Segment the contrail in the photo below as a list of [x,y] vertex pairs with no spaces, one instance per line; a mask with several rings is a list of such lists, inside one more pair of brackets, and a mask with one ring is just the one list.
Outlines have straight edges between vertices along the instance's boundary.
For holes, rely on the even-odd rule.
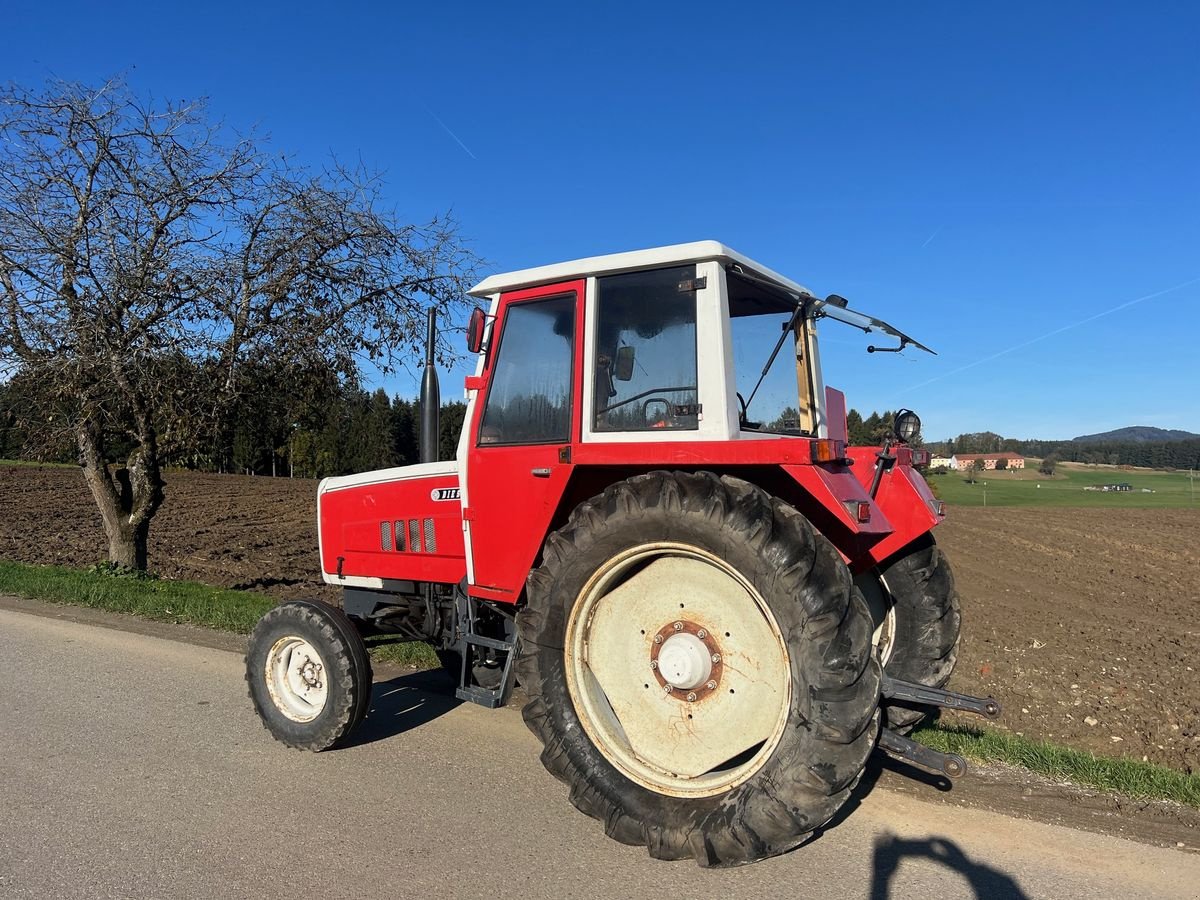
[[1081,326],[1139,303],[1165,295],[1195,284],[1200,283],[1200,276],[1168,288],[1133,299],[1075,322],[1060,327],[1047,333],[980,359],[907,388],[904,393],[912,391],[992,361],[996,359],[1074,328]]
[[454,132],[426,105],[425,108],[429,114],[458,144],[471,158],[477,160],[476,156]]
[[945,225],[939,225],[921,245],[921,249],[924,249],[936,236]]

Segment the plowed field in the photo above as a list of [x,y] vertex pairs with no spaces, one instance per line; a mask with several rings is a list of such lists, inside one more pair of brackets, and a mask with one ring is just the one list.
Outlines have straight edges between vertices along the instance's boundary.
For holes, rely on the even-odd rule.
[[[992,693],[1006,705],[1002,728],[1109,755],[1145,758],[1190,771],[1200,771],[1200,514],[1200,510],[959,508],[938,531],[939,542],[951,561],[963,599],[964,637],[953,686],[970,693]],[[314,515],[315,481],[174,473],[169,478],[167,500],[152,529],[151,566],[162,575],[261,591],[284,600],[303,596],[336,597],[318,578]],[[83,567],[104,558],[106,550],[98,514],[77,469],[0,466],[0,558]]]

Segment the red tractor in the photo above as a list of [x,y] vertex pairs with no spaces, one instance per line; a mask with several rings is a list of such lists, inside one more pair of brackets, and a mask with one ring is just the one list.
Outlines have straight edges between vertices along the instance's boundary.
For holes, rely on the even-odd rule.
[[[421,464],[323,480],[317,493],[323,580],[344,588],[341,610],[320,603],[286,602],[264,616],[250,640],[246,672],[255,706],[272,735],[290,746],[319,751],[344,741],[369,708],[372,675],[363,635],[430,642],[459,681],[458,697],[492,707],[504,705],[516,680],[528,697],[523,718],[544,744],[542,762],[570,788],[571,803],[602,822],[609,836],[666,859],[693,857],[704,866],[740,865],[789,850],[835,815],[877,747],[948,775],[962,774],[963,760],[924,747],[903,736],[933,705],[998,716],[997,702],[943,691],[954,665],[961,618],[951,571],[930,533],[946,514],[916,469],[928,455],[910,446],[920,427],[916,414],[902,410],[880,447],[848,447],[844,395],[823,384],[815,326],[824,317],[891,337],[899,346],[872,350],[928,349],[882,321],[855,312],[836,294],[825,298],[714,241],[585,259],[489,277],[470,292],[491,305],[470,315],[466,343],[479,362],[466,381],[467,411],[455,461],[436,461],[437,384],[430,349],[425,363]],[[772,422],[753,419],[756,396],[778,413]]]

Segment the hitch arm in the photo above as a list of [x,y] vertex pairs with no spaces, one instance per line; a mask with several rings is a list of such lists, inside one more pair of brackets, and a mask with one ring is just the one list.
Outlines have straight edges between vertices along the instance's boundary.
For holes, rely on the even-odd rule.
[[966,760],[957,754],[947,754],[918,743],[887,728],[881,728],[879,734],[879,747],[889,753],[923,768],[945,775],[950,778],[960,778],[966,771]]
[[997,719],[1001,714],[1001,705],[993,698],[980,698],[892,678],[884,674],[881,686],[881,693],[884,698],[942,707],[980,715],[989,719]]

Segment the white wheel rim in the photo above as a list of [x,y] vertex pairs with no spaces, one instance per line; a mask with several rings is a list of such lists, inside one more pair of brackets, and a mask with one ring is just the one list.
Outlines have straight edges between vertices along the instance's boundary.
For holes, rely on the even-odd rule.
[[[718,557],[691,546],[669,542],[637,546],[608,561],[589,579],[568,618],[564,651],[568,690],[585,731],[602,754],[627,777],[654,792],[674,796],[699,797],[720,794],[751,778],[771,756],[783,734],[792,700],[792,678],[786,642],[766,602],[742,575]],[[696,655],[701,642],[708,658]]]
[[272,700],[279,711],[295,722],[310,722],[324,710],[328,695],[327,673],[323,660],[311,643],[297,636],[285,636],[276,641],[267,654],[265,666],[265,680]]
[[894,601],[883,580],[874,572],[867,572],[855,577],[855,585],[860,589],[869,610],[874,628],[871,642],[878,652],[881,667],[886,667],[894,651],[896,631],[896,613]]

